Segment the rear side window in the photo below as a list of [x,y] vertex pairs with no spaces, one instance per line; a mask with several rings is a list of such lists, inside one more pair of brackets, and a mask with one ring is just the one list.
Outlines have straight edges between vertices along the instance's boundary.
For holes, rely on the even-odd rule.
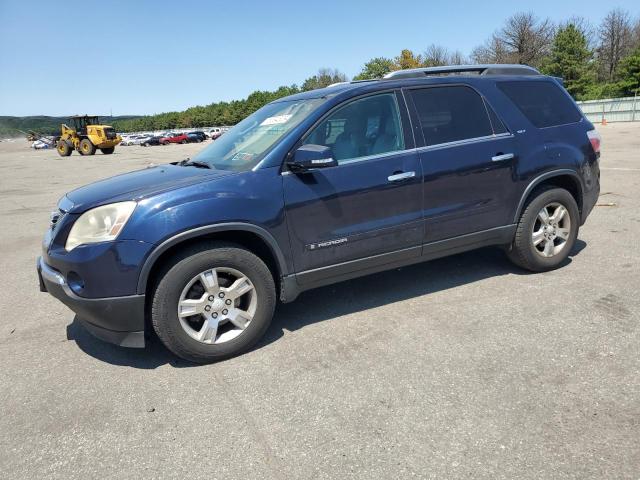
[[491,122],[493,129],[493,133],[497,135],[500,134],[508,133],[508,131],[501,120],[498,117],[495,112],[490,105],[486,104],[487,109]]
[[482,97],[471,88],[463,86],[444,86],[409,90],[417,110],[426,145],[433,145],[493,135],[492,125]]
[[580,121],[582,116],[578,109],[557,83],[549,81],[516,81],[512,82],[498,82],[497,85],[528,119],[535,127],[542,128],[574,123]]

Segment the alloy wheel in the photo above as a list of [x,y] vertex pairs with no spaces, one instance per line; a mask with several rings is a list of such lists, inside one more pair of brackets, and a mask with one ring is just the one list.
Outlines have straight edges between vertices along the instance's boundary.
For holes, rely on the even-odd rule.
[[566,207],[561,204],[556,202],[552,202],[543,207],[538,213],[532,229],[532,241],[534,248],[539,255],[547,258],[555,256],[564,249],[571,234],[571,221],[569,213]]
[[255,314],[258,300],[256,289],[248,277],[241,272],[231,268],[221,267],[203,271],[187,283],[180,296],[178,303],[178,318],[183,329],[190,337],[202,343],[209,344],[217,344],[224,343],[236,338],[244,332],[251,322]]

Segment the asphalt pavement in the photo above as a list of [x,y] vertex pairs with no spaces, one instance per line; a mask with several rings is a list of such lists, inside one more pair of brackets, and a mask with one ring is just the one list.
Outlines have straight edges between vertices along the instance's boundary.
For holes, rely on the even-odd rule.
[[195,366],[172,356],[157,340],[141,351],[105,344],[86,333],[66,307],[38,289],[34,261],[56,200],[71,188],[114,174],[190,156],[204,146],[120,147],[113,156],[59,158],[55,151],[30,151],[26,142],[0,143],[0,270],[3,274],[0,290],[0,477],[10,479],[170,478],[245,479],[394,479],[398,478],[577,479],[639,479],[640,468],[640,123],[599,126],[603,136],[602,195],[565,267],[545,274],[528,274],[511,265],[499,249],[488,248],[306,292],[294,303],[280,306],[265,340],[245,355],[213,365]]

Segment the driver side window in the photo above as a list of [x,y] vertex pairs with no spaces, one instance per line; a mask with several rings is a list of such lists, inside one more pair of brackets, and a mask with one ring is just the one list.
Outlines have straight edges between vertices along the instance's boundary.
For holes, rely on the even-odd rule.
[[341,164],[354,160],[404,149],[404,141],[398,107],[395,95],[391,92],[367,97],[351,102],[335,111],[318,125],[305,139],[304,144],[314,144],[330,147],[337,162]]

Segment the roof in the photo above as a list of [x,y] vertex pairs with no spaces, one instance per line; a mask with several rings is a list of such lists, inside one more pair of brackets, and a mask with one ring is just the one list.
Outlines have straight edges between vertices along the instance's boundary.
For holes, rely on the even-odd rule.
[[369,80],[361,80],[337,83],[324,88],[303,92],[279,99],[273,102],[303,100],[317,98],[329,98],[353,89],[385,83],[392,81],[400,82],[408,80],[429,79],[436,81],[443,76],[452,77],[464,77],[468,79],[472,77],[498,76],[521,77],[543,76],[539,71],[530,66],[517,64],[478,64],[476,65],[457,65],[398,70],[389,73],[382,78]]

